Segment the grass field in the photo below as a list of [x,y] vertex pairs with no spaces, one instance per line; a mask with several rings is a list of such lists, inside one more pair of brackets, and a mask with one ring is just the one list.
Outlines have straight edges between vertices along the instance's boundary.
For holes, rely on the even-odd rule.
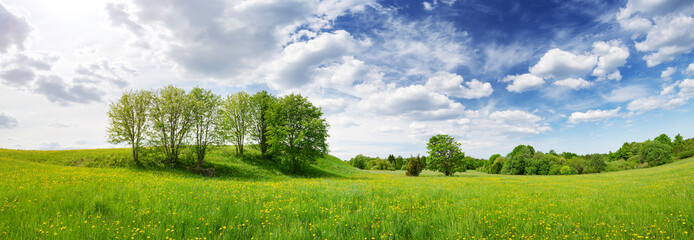
[[[426,171],[421,177],[405,177],[403,172],[357,171],[335,158],[322,159],[303,177],[289,177],[282,174],[282,169],[270,166],[260,160],[241,160],[232,157],[223,149],[210,156],[210,161],[222,170],[223,176],[233,175],[237,172],[250,171],[237,177],[205,178],[181,171],[143,170],[124,168],[93,168],[66,166],[85,157],[71,157],[77,153],[63,155],[51,153],[49,157],[39,157],[43,152],[0,151],[0,239],[33,239],[37,238],[64,239],[367,239],[676,239],[694,239],[694,158],[652,168],[588,175],[560,176],[506,176],[469,172],[450,177]],[[128,151],[122,150],[83,150],[94,153],[108,151]]]

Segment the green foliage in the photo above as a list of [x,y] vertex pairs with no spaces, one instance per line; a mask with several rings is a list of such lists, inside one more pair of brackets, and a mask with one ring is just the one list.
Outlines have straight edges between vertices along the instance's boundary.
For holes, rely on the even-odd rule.
[[603,154],[589,154],[584,156],[584,159],[586,159],[586,165],[583,171],[583,173],[597,173],[605,171],[606,165],[605,159],[605,155]]
[[316,107],[301,95],[291,94],[278,99],[268,116],[268,136],[269,150],[274,154],[281,157],[283,161],[291,165],[295,172],[298,172],[302,166],[312,162],[327,153],[328,149],[327,141],[328,133],[328,124],[322,116],[322,110]]
[[142,91],[132,91],[124,92],[119,100],[110,104],[108,113],[109,125],[107,128],[108,141],[113,144],[127,143],[131,147],[133,160],[136,165],[142,166],[139,156],[145,141],[150,104],[152,97],[150,92],[141,90]]
[[253,115],[254,111],[250,95],[242,91],[227,96],[222,103],[222,111],[221,111],[223,127],[227,133],[225,139],[230,140],[233,142],[236,148],[236,153],[243,156],[244,150],[245,138],[248,136],[253,126]]
[[399,156],[395,158],[394,167],[397,170],[399,170],[406,167],[406,165],[404,165],[404,158],[401,156]]
[[276,98],[264,90],[257,92],[251,96],[251,100],[252,116],[253,121],[251,129],[251,138],[257,142],[260,148],[261,155],[266,157],[268,145],[267,140],[267,121],[268,115],[272,107],[276,100]]
[[372,159],[368,157],[361,154],[359,154],[351,159],[350,159],[349,163],[353,166],[360,169],[366,169],[366,164]]
[[505,162],[501,171],[501,174],[510,175],[523,175],[525,171],[526,163],[527,160],[533,158],[535,151],[533,147],[528,145],[517,145],[512,152],[507,155]]
[[648,166],[656,166],[672,162],[672,148],[671,146],[660,141],[645,141],[641,146],[638,152],[639,161],[642,163],[648,163]]
[[427,169],[441,172],[445,174],[445,176],[452,176],[456,171],[460,171],[463,164],[464,153],[460,149],[460,143],[456,142],[453,138],[447,135],[437,134],[439,135],[432,136],[427,144],[429,156],[427,159]]
[[588,164],[588,163],[585,159],[581,157],[575,156],[567,161],[567,165],[576,170],[578,174],[583,174],[584,172],[584,170]]
[[579,174],[578,170],[570,166],[569,166],[566,165],[561,167],[560,172],[561,175],[572,175]]
[[620,160],[616,161],[608,162],[606,164],[605,172],[611,172],[627,170],[638,168],[637,167],[638,164],[624,160]]
[[489,173],[494,174],[499,174],[501,171],[504,165],[505,159],[504,157],[499,155],[494,159],[493,163],[490,167],[489,169]]
[[384,159],[376,158],[377,159],[372,159],[368,165],[371,166],[370,170],[395,170],[392,164],[388,161]]
[[162,151],[166,157],[168,164],[179,165],[178,159],[192,126],[195,119],[192,113],[194,105],[191,97],[187,95],[183,89],[169,85],[156,91],[152,99],[152,105],[150,109],[150,118],[152,128],[149,135],[151,143]]
[[654,139],[653,141],[656,141],[672,147],[673,144],[669,136],[663,133]]
[[487,162],[485,162],[485,166],[491,166],[494,162],[495,159],[496,161],[496,158],[501,156],[501,154],[494,154],[490,156]]
[[421,173],[424,168],[423,162],[420,156],[415,157],[411,158],[407,165],[406,168],[406,176],[417,176]]
[[209,145],[213,145],[222,144],[224,132],[221,126],[221,113],[220,108],[221,98],[210,91],[197,87],[195,87],[189,94],[192,101],[192,116],[193,118],[191,136],[193,139],[192,146],[191,146],[196,158],[196,167],[200,169]]

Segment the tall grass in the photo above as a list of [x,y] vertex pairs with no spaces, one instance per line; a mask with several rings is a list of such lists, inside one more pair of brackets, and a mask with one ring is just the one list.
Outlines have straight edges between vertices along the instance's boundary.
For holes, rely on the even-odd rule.
[[[37,238],[64,239],[168,239],[381,239],[637,239],[641,238],[674,239],[694,239],[694,158],[652,168],[608,173],[573,176],[502,176],[470,172],[449,177],[426,171],[422,177],[406,177],[397,172],[344,172],[336,159],[323,159],[313,167],[324,172],[332,172],[340,177],[320,178],[267,176],[267,180],[258,181],[254,178],[206,178],[182,172],[129,169],[84,168],[49,165],[17,160],[10,156],[0,155],[0,239],[33,239]],[[235,162],[220,157],[209,162],[234,166]],[[268,174],[276,168],[258,168],[261,174]],[[254,166],[252,161],[243,167]]]

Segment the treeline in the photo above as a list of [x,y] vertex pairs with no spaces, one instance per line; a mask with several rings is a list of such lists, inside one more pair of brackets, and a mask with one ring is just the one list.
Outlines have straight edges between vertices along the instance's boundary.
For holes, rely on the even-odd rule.
[[[115,144],[126,143],[132,148],[133,162],[140,167],[144,165],[141,156],[144,150],[153,149],[164,156],[163,164],[174,167],[187,167],[195,171],[200,171],[207,151],[211,147],[228,144],[234,145],[238,155],[244,155],[244,145],[254,143],[259,146],[262,156],[287,164],[296,172],[304,165],[313,162],[327,152],[328,123],[322,116],[322,111],[301,95],[292,94],[277,98],[263,90],[252,95],[242,91],[222,97],[202,88],[196,87],[189,92],[170,85],[163,88],[150,91],[144,90],[124,92],[118,100],[111,103],[108,113],[109,123],[107,131],[109,142]],[[180,157],[183,150],[191,151],[195,161],[186,161]]]
[[477,159],[467,156],[461,151],[459,143],[449,136],[440,134],[430,138],[427,144],[428,156],[421,156],[405,158],[390,155],[385,159],[368,157],[360,154],[350,160],[349,164],[360,169],[381,170],[406,170],[406,176],[417,176],[424,169],[441,172],[448,176],[471,169],[492,174],[519,175],[562,175],[585,174],[616,171],[656,166],[672,162],[676,159],[681,159],[694,156],[694,138],[685,140],[679,133],[672,141],[666,134],[662,134],[653,140],[638,142],[625,143],[618,151],[605,154],[592,154],[580,155],[569,152],[558,153],[551,149],[548,153],[537,151],[530,145],[519,145],[506,155],[494,154],[488,159]]
[[[390,154],[387,158],[370,157],[359,154],[348,161],[349,164],[359,169],[372,170],[406,170],[406,175],[411,176],[418,176],[424,168],[435,171],[440,171],[447,175],[457,172],[464,172],[470,169],[476,169],[485,165],[486,160],[473,158],[465,155],[460,150],[460,146],[455,143],[452,138],[446,135],[438,135],[433,137],[428,145],[429,150],[429,156],[411,156],[407,158]],[[451,158],[442,158],[446,155],[451,155]]]
[[477,170],[489,173],[496,174],[523,175],[561,175],[584,174],[617,171],[639,168],[651,167],[669,163],[677,159],[687,158],[694,155],[694,139],[683,140],[682,136],[678,134],[673,142],[666,134],[662,134],[653,140],[638,142],[624,143],[622,147],[614,153],[610,151],[608,154],[595,154],[579,155],[574,153],[566,152],[559,154],[552,150],[548,153],[536,152],[530,145],[519,145],[510,153],[505,156],[498,154],[492,155],[482,168]]

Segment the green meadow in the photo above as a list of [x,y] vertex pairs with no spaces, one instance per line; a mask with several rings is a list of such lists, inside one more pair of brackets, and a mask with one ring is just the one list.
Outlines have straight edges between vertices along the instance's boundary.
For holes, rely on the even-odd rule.
[[106,149],[59,151],[34,151],[0,150],[0,239],[343,239],[694,239],[694,157],[656,167],[608,173],[562,176],[522,176],[492,175],[471,171],[449,177],[426,171],[419,177],[406,177],[403,171],[360,171],[333,157],[322,158],[300,175],[287,175],[282,167],[258,158],[234,158],[232,148],[217,148],[212,151],[206,161],[218,170],[218,177],[202,177],[183,170],[131,168],[128,164],[129,149]]

